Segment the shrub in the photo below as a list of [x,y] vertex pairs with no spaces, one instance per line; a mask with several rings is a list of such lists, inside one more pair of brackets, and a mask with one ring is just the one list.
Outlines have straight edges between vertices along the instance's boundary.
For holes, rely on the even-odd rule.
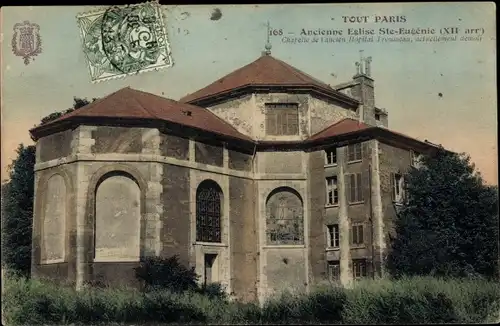
[[216,298],[224,300],[228,299],[227,291],[226,293],[225,288],[222,284],[218,283],[210,283],[208,284],[202,284],[198,291],[197,292],[210,298]]
[[500,285],[495,282],[463,280],[450,280],[418,277],[396,280],[360,281],[351,290],[327,286],[302,295],[286,293],[269,300],[261,307],[256,303],[247,303],[226,300],[216,296],[209,296],[199,291],[186,291],[182,293],[159,289],[143,292],[129,288],[87,288],[78,292],[71,288],[40,280],[27,280],[23,278],[8,278],[2,304],[7,324],[28,324],[76,324],[109,325],[115,323],[147,323],[270,324],[343,324],[442,323],[458,322],[467,323],[493,322],[498,320],[500,304]]
[[192,290],[196,290],[198,286],[197,285],[198,275],[194,272],[194,267],[190,269],[181,264],[178,260],[178,255],[167,258],[157,257],[147,257],[141,261],[139,266],[135,268],[135,272],[136,278],[143,282],[146,290],[153,290],[161,288],[164,288],[174,292],[180,292]]

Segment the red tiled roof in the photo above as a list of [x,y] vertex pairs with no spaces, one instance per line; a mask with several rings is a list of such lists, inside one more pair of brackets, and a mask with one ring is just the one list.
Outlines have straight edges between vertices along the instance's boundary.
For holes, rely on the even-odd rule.
[[342,135],[372,128],[378,128],[353,119],[347,118],[342,120],[327,127],[321,131],[309,137],[306,141],[314,141]]
[[153,94],[132,89],[128,87],[119,90],[105,97],[50,122],[31,129],[30,132],[35,133],[40,130],[77,117],[98,118],[144,119],[152,119],[168,121],[182,125],[210,131],[218,134],[248,141],[252,141],[252,139],[239,132],[232,126],[207,109],[161,97]]
[[246,86],[312,86],[317,87],[329,93],[339,93],[330,86],[282,61],[269,55],[264,55],[251,63],[238,69],[203,88],[180,99],[181,102],[190,102],[226,92],[234,89]]
[[433,145],[387,129],[369,125],[354,119],[347,118],[333,124],[303,141],[281,142],[257,141],[239,132],[232,126],[207,109],[165,98],[152,94],[132,89],[128,87],[119,90],[101,99],[87,105],[50,122],[31,129],[30,133],[35,136],[50,133],[51,128],[79,118],[109,119],[158,120],[168,121],[181,125],[203,130],[224,136],[246,141],[257,145],[260,144],[264,145],[270,143],[304,145],[331,138],[333,142],[336,136],[355,135],[366,130],[373,137],[382,137],[389,140],[409,142],[417,146],[436,147]]

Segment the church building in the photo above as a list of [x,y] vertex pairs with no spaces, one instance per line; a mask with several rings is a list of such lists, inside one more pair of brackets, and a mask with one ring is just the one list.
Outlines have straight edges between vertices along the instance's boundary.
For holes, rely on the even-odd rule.
[[245,300],[262,300],[272,293],[285,289],[301,291],[324,281],[346,285],[360,278],[385,277],[384,263],[397,210],[404,196],[404,173],[418,162],[418,156],[432,154],[438,146],[389,130],[387,111],[376,105],[369,57],[356,62],[357,71],[351,81],[335,86],[324,83],[272,56],[269,47],[258,59],[178,101],[129,88],[124,88],[55,120],[29,130],[36,141],[36,150],[32,274],[36,277],[48,277],[73,283],[78,288],[90,281],[135,284],[134,268],[143,256],[178,256],[181,263],[194,267],[202,282],[219,282],[235,297]]

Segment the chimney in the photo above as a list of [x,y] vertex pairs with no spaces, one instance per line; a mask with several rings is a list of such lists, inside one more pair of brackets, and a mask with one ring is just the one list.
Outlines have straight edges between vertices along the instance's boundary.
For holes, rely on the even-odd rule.
[[360,52],[360,58],[359,62],[356,62],[356,73],[353,77],[353,81],[355,82],[355,86],[351,88],[352,96],[361,102],[359,113],[359,117],[360,121],[371,125],[377,125],[375,117],[375,106],[374,85],[374,81],[371,76],[371,65],[372,57],[363,58],[362,49]]

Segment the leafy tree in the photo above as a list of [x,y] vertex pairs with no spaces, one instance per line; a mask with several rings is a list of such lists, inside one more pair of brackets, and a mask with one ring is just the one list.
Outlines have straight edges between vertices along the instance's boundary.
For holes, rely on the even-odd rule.
[[498,237],[498,187],[486,185],[466,154],[457,154],[440,149],[435,155],[423,157],[420,168],[412,168],[406,177],[406,199],[395,223],[396,236],[391,238],[391,251],[388,256],[387,266],[392,275],[396,277],[404,275],[430,275],[455,277],[472,276],[498,277],[499,260]]
[[[17,156],[9,167],[9,180],[2,185],[2,265],[16,272],[26,276],[30,275],[31,259],[32,224],[33,210],[34,184],[34,167],[36,155],[36,148],[33,144],[27,146],[20,144],[17,149]],[[78,98],[74,97],[73,107],[63,111],[53,113],[41,119],[41,124],[47,123],[58,118],[64,114],[69,113],[90,103],[87,99]]]
[[17,157],[9,167],[9,174],[10,178],[9,182],[2,185],[2,264],[8,268],[14,270],[23,275],[29,275],[31,263],[31,248],[34,183],[35,146],[25,146],[21,144],[17,149]]

